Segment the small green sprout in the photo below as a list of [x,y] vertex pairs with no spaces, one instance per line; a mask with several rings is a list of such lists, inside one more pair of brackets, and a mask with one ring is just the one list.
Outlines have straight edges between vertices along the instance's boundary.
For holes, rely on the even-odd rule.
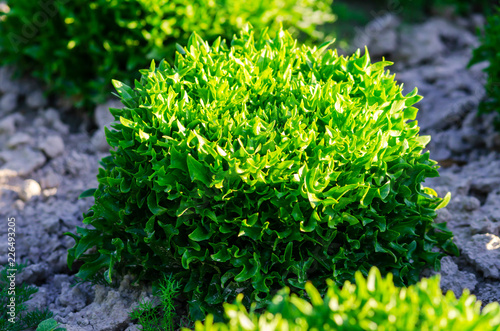
[[180,284],[172,278],[172,274],[168,278],[164,276],[163,281],[160,282],[159,287],[155,289],[155,294],[160,297],[160,305],[157,307],[153,307],[151,301],[142,301],[139,305],[130,315],[133,320],[138,319],[138,323],[142,326],[142,330],[147,331],[155,331],[159,330],[166,331],[173,331],[174,329],[175,307],[173,303],[173,300],[177,294],[180,288]]

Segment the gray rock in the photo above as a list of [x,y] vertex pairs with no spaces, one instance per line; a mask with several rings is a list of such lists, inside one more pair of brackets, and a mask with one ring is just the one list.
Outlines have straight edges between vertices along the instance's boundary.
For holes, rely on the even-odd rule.
[[71,307],[73,311],[81,310],[86,306],[87,298],[87,294],[81,291],[79,287],[70,287],[70,282],[64,282],[62,285],[61,293],[56,300],[56,304],[62,306]]
[[398,36],[396,30],[400,23],[400,20],[394,14],[386,14],[376,18],[363,29],[357,31],[354,41],[355,48],[359,48],[363,49],[366,44],[371,56],[380,56],[394,53],[397,47],[397,40]]
[[500,279],[500,238],[492,234],[477,234],[472,236],[470,242],[466,243],[463,249],[463,254],[469,262],[475,266],[477,270],[481,271],[484,275],[484,277],[496,279]]
[[13,67],[7,66],[3,66],[1,67],[0,68],[0,92],[5,93],[14,93],[18,94],[23,90],[19,81],[14,81],[12,78],[14,71]]
[[485,25],[486,21],[485,17],[483,15],[479,14],[471,14],[470,18],[471,28],[475,32],[478,28],[483,29]]
[[[500,186],[500,176],[497,177],[495,173],[493,171],[486,177],[478,177],[482,175],[480,174],[479,174],[472,179],[471,182],[471,189],[482,193],[489,194],[489,193],[497,190]],[[484,172],[487,169],[483,169]]]
[[435,22],[429,20],[429,22],[411,27],[408,31],[405,31],[405,37],[401,39],[401,43],[398,51],[397,58],[399,61],[403,61],[411,66],[413,66],[426,60],[432,60],[441,55],[445,51],[445,46],[442,42],[439,33],[435,26]]
[[16,283],[20,284],[25,283],[32,284],[38,281],[42,281],[46,279],[49,275],[53,273],[53,268],[45,262],[40,262],[42,263],[32,264],[27,266],[16,278]]
[[56,233],[60,226],[60,220],[57,216],[50,214],[42,218],[40,222],[44,230],[48,233]]
[[34,150],[30,148],[23,148],[21,149],[9,150],[0,152],[0,159],[4,161],[5,163],[0,169],[5,169],[14,171],[20,176],[26,176],[30,174],[35,170],[45,164],[46,160],[45,156],[40,152]]
[[18,104],[18,98],[19,96],[15,93],[10,92],[3,95],[0,100],[0,114],[5,114],[9,113],[17,108]]
[[76,325],[78,320],[88,320],[93,330],[122,330],[128,327],[131,323],[129,315],[143,298],[149,297],[143,289],[139,288],[132,288],[130,285],[130,277],[126,275],[123,281],[122,281],[118,290],[114,289],[110,289],[100,285],[95,285],[95,298],[92,303],[76,313],[68,315],[65,327]]
[[477,294],[477,299],[482,301],[481,302],[486,305],[493,302],[499,303],[497,302],[500,302],[500,285],[499,281],[494,283],[488,283],[483,285],[479,290]]
[[448,148],[453,152],[458,153],[462,153],[467,151],[470,149],[470,145],[465,142],[462,138],[462,135],[457,131],[455,130],[451,131],[450,129],[449,133]]
[[27,96],[26,100],[26,104],[31,108],[36,109],[43,107],[47,104],[47,101],[43,94],[44,93],[40,90],[35,90]]
[[18,193],[20,198],[24,201],[29,201],[32,197],[39,196],[41,193],[41,188],[39,184],[39,183],[32,179],[29,179],[24,181],[19,192]]
[[459,195],[454,195],[456,196],[452,198],[452,204],[456,211],[457,210],[462,210],[468,212],[473,211],[479,209],[481,205],[479,200],[475,197],[471,196]]
[[475,234],[483,234],[488,233],[499,236],[499,231],[500,223],[493,222],[489,217],[483,214],[476,214],[472,217],[471,217],[469,222],[470,226],[470,233],[474,235]]
[[500,152],[500,133],[496,132],[495,132],[491,134],[486,138],[486,146],[487,144],[488,149]]
[[61,291],[64,285],[64,284],[72,282],[71,281],[71,276],[64,274],[55,274],[52,280],[51,284],[59,291]]
[[91,143],[94,149],[101,152],[109,152],[110,147],[106,140],[104,128],[111,129],[110,125],[114,122],[114,116],[110,113],[109,108],[120,108],[123,106],[119,100],[108,100],[105,104],[99,105],[96,108],[94,112],[94,119],[98,127],[91,139]]
[[54,158],[64,153],[64,143],[62,139],[59,135],[50,135],[41,141],[39,145],[39,149],[43,151],[49,158]]
[[460,271],[457,265],[450,256],[442,257],[441,264],[441,269],[440,273],[441,277],[440,285],[443,292],[450,290],[454,292],[456,297],[460,297],[464,289],[468,289],[473,292],[478,282],[474,274],[464,271]]
[[466,117],[471,111],[475,111],[475,107],[477,106],[477,100],[472,96],[466,96],[456,99],[443,98],[434,102],[432,110],[422,112],[422,116],[419,117],[419,123],[422,130],[437,130],[441,131],[450,126],[458,126]]
[[31,136],[23,132],[18,132],[11,136],[7,143],[7,147],[13,149],[18,146],[27,144],[31,144],[33,140]]
[[55,109],[53,108],[49,108],[45,110],[42,113],[40,118],[41,118],[45,126],[54,130],[60,133],[60,134],[67,135],[69,132],[69,126],[65,124],[61,121],[59,112]]
[[3,133],[10,135],[14,134],[16,130],[16,124],[20,122],[23,118],[24,117],[20,114],[16,113],[8,116],[0,120],[0,134]]
[[500,188],[498,188],[498,190],[493,191],[488,194],[486,201],[483,207],[482,206],[482,211],[491,218],[492,221],[497,222],[498,222],[500,226]]
[[435,222],[438,223],[449,222],[452,218],[452,214],[448,210],[447,208],[443,208],[436,211],[437,215]]
[[49,171],[45,176],[41,178],[40,183],[40,184],[43,189],[52,188],[58,188],[62,181],[62,176],[52,171]]
[[102,129],[107,125],[109,129],[109,123],[110,125],[113,121],[114,123],[114,118],[112,114],[110,113],[109,108],[122,108],[123,106],[119,100],[109,100],[104,104],[99,105],[95,108],[94,113],[94,119],[98,127]]
[[42,310],[46,307],[47,307],[48,295],[48,291],[46,287],[38,287],[38,291],[32,295],[31,299],[27,301],[26,300],[27,311],[32,311],[37,309]]
[[448,48],[448,50],[469,48],[470,47],[474,48],[478,46],[478,41],[474,34],[473,34],[465,28],[460,27],[444,19],[439,18],[435,18],[428,21],[426,24],[430,25],[432,28],[439,32],[440,37],[443,39],[445,44]]
[[105,133],[103,129],[98,129],[93,135],[91,139],[91,143],[94,149],[100,152],[108,152],[111,148],[106,139]]
[[88,154],[80,153],[76,151],[71,151],[69,155],[65,159],[65,171],[75,176],[82,172],[88,172],[90,168],[90,160]]
[[[485,144],[485,140],[483,136],[476,130],[472,126],[463,126],[460,133],[459,133],[464,141],[473,147],[477,147],[481,146]],[[471,115],[475,116],[476,115],[471,113]],[[499,142],[500,144],[500,139]]]

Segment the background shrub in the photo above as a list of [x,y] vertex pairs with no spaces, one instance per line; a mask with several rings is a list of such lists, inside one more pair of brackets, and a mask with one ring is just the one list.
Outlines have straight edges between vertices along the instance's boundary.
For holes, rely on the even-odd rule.
[[40,79],[49,86],[49,90],[73,96],[80,105],[103,101],[110,93],[109,89],[112,78],[131,83],[135,77],[129,72],[136,72],[149,59],[173,58],[176,43],[184,44],[194,30],[211,42],[220,35],[228,40],[249,21],[258,31],[266,27],[277,32],[280,22],[295,35],[303,33],[309,41],[322,37],[315,29],[317,25],[333,21],[334,17],[330,10],[331,0],[241,0],[237,1],[219,0],[125,0],[36,0],[7,0],[8,11],[0,12],[0,56],[4,64],[15,64],[19,72],[31,74]]
[[466,289],[458,300],[451,290],[444,296],[439,286],[439,274],[429,279],[423,279],[415,285],[405,288],[396,288],[392,281],[392,275],[388,274],[386,279],[382,279],[379,270],[372,268],[366,280],[360,272],[356,273],[356,285],[346,282],[341,290],[333,281],[329,281],[326,296],[322,298],[316,288],[310,283],[305,284],[309,299],[298,298],[295,294],[290,295],[290,290],[286,288],[273,298],[272,302],[263,313],[258,314],[253,311],[248,312],[242,304],[240,295],[234,304],[225,304],[225,312],[230,321],[226,323],[213,323],[213,316],[208,316],[204,324],[196,322],[195,331],[277,330],[275,331],[302,330],[386,330],[402,331],[423,330],[446,331],[450,330],[465,331],[492,331],[500,329],[500,305],[494,301],[481,310],[481,302],[477,302],[474,296]]
[[375,2],[380,10],[394,12],[398,14],[408,21],[419,21],[427,18],[436,11],[442,10],[447,7],[454,9],[457,14],[462,15],[469,15],[474,12],[490,13],[494,5],[498,4],[498,0],[477,0],[473,1],[465,0],[376,0]]
[[246,29],[233,39],[229,48],[218,39],[211,47],[196,34],[192,35],[182,53],[178,53],[173,67],[165,61],[141,71],[142,76],[133,89],[115,80],[115,84],[125,108],[110,110],[119,123],[105,133],[113,149],[109,157],[104,158],[98,175],[99,187],[84,194],[95,196],[95,204],[83,220],[90,228],[77,228],[76,244],[68,253],[68,264],[79,258],[85,261],[77,275],[83,279],[103,270],[109,282],[116,272],[133,271],[142,279],[159,279],[162,273],[172,273],[179,280],[190,303],[191,317],[203,317],[202,311],[212,311],[243,291],[246,299],[265,304],[273,292],[288,284],[297,290],[303,289],[307,279],[322,287],[326,278],[333,278],[339,283],[353,278],[356,269],[366,273],[373,264],[385,273],[393,272],[398,285],[416,282],[423,267],[438,267],[443,253],[432,251],[437,246],[453,253],[457,251],[444,224],[434,224],[435,210],[448,203],[422,184],[426,177],[438,176],[436,162],[429,159],[429,153],[420,154],[430,137],[419,137],[414,104],[421,99],[416,90],[405,96],[385,67],[391,62],[370,63],[368,52],[362,57],[359,52],[346,58],[322,45],[319,49],[302,46],[288,33],[281,30],[273,40],[265,32],[256,40],[252,31]]
[[[489,61],[489,66],[483,70],[488,74],[486,86],[487,99],[481,102],[479,109],[479,113],[487,113],[495,111],[500,113],[500,7],[496,7],[495,13],[488,17],[481,39],[481,44],[473,53],[473,57],[468,65],[470,66],[483,61]],[[496,126],[499,131],[500,129],[500,120],[497,115]]]

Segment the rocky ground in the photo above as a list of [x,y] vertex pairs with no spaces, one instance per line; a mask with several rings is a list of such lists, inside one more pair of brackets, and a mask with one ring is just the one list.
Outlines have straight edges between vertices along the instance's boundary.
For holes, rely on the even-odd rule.
[[[92,204],[92,199],[77,199],[82,191],[97,186],[98,161],[109,152],[104,138],[103,127],[111,122],[108,107],[120,107],[116,100],[96,108],[94,120],[74,115],[67,104],[45,99],[39,87],[31,80],[11,81],[9,68],[3,66],[0,70],[0,220],[16,217],[16,259],[30,264],[17,279],[18,283],[34,284],[40,289],[28,303],[31,308],[48,308],[56,315],[55,319],[69,330],[131,330],[136,328],[127,315],[142,298],[151,298],[151,289],[132,286],[126,277],[117,289],[83,284],[72,287],[75,270],[69,271],[66,262],[67,249],[73,246],[73,239],[63,234],[82,224],[82,215]],[[396,63],[391,70],[409,93],[416,85],[424,99],[417,105],[420,110],[417,118],[423,135],[431,134],[432,138],[429,148],[432,158],[442,165],[439,178],[428,179],[425,184],[433,188],[442,196],[451,191],[452,199],[447,208],[439,211],[438,222],[446,221],[455,235],[455,241],[460,250],[461,257],[446,257],[442,260],[441,281],[443,290],[451,290],[459,296],[466,287],[484,303],[500,300],[500,135],[493,130],[493,115],[476,116],[479,103],[484,96],[484,63],[466,69],[473,50],[478,44],[474,30],[484,22],[480,15],[467,18],[432,18],[420,25],[404,26],[394,15],[379,16],[358,33],[357,46],[367,45],[373,59],[384,57]],[[0,266],[7,262],[7,233],[0,230]],[[97,131],[88,131],[93,123],[97,125]],[[428,270],[422,276],[428,276],[436,272]]]

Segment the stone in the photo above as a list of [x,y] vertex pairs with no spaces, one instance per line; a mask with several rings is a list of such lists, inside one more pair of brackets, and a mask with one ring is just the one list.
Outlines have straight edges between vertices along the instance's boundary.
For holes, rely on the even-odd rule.
[[29,144],[33,141],[32,140],[31,136],[27,134],[22,132],[17,132],[19,133],[16,133],[10,137],[7,143],[7,147],[13,149],[18,146],[23,145]]
[[30,174],[37,169],[44,165],[46,161],[46,159],[43,153],[34,150],[30,148],[24,148],[12,150],[0,151],[0,159],[4,161],[5,163],[0,169],[5,169],[14,171],[20,176],[26,176]]
[[109,152],[110,147],[106,140],[104,128],[111,129],[110,125],[114,122],[114,116],[110,113],[109,108],[120,108],[123,106],[119,100],[108,100],[105,104],[99,105],[95,108],[94,115],[94,119],[98,127],[92,136],[91,143],[94,149],[100,152]]
[[463,141],[462,136],[458,131],[454,130],[450,130],[449,138],[448,143],[448,147],[452,152],[459,153],[463,153],[469,150],[470,149],[470,145]]
[[482,301],[481,302],[486,305],[493,302],[499,303],[497,302],[500,302],[500,282],[496,282],[494,283],[487,283],[479,289],[478,293],[477,294],[477,299]]
[[109,124],[110,124],[115,121],[114,120],[114,116],[110,113],[109,108],[122,108],[123,106],[119,100],[109,100],[105,103],[97,106],[94,111],[94,118],[95,122],[99,128],[103,128],[107,125],[109,129]]
[[5,93],[14,93],[18,94],[21,92],[22,88],[20,83],[16,79],[16,81],[12,79],[12,77],[14,73],[14,68],[9,66],[4,66],[0,67],[0,92]]
[[13,115],[8,116],[1,120],[0,121],[0,134],[3,133],[10,135],[14,134],[16,130],[16,122],[17,116],[14,116],[17,114],[13,114]]
[[86,306],[87,296],[81,291],[79,287],[70,287],[70,282],[64,282],[61,289],[61,293],[56,300],[56,304],[63,306],[71,306],[73,311],[80,310]]
[[95,297],[93,302],[74,314],[68,314],[66,320],[67,326],[72,326],[85,319],[88,319],[94,330],[123,330],[130,326],[131,322],[129,314],[134,310],[140,301],[149,297],[141,288],[133,288],[129,285],[130,281],[129,276],[125,276],[124,280],[121,283],[119,289],[112,289],[99,285],[95,285]]
[[366,45],[369,50],[371,56],[377,57],[394,53],[397,47],[397,42],[398,36],[396,30],[400,23],[400,21],[395,14],[386,14],[376,18],[376,19],[367,24],[365,28],[357,31],[354,41],[355,48],[362,48]]
[[473,211],[479,209],[481,205],[480,201],[475,197],[471,196],[457,195],[453,198],[453,205],[455,209],[466,211],[468,212]]
[[58,188],[62,181],[62,177],[58,174],[52,171],[49,171],[45,176],[41,178],[40,183],[41,187],[44,189],[53,188]]
[[488,149],[500,152],[500,133],[496,132],[495,132],[491,134],[486,138],[486,144],[488,148]]
[[27,266],[21,273],[17,275],[16,279],[16,283],[19,284],[27,283],[28,284],[33,284],[39,281],[45,280],[53,271],[45,261],[40,263],[32,264]]
[[500,227],[500,188],[496,190],[489,193],[487,197],[486,201],[483,207],[482,206],[482,211],[493,221],[498,222],[498,223]]
[[432,60],[439,56],[444,52],[445,48],[444,44],[443,44],[439,35],[439,31],[434,26],[434,24],[427,23],[414,26],[405,32],[406,36],[402,38],[397,56],[398,61],[403,61],[411,66],[416,65],[427,60]]
[[30,108],[37,109],[43,107],[47,104],[47,101],[43,94],[44,93],[40,90],[36,90],[26,96],[26,103]]
[[17,108],[18,104],[18,98],[19,96],[15,93],[10,92],[3,95],[0,100],[0,114],[6,114],[11,112]]
[[[479,173],[478,176],[473,176],[471,182],[471,189],[484,194],[488,194],[496,190],[500,187],[500,175],[496,176],[495,172],[492,171],[488,174],[491,176],[484,177],[480,177]],[[484,172],[487,169],[483,169]]]
[[481,271],[486,278],[500,279],[500,238],[492,234],[476,234],[471,237],[470,241],[466,243],[462,249],[463,254],[466,258],[477,270]]
[[53,129],[61,134],[66,135],[69,133],[69,126],[65,124],[61,121],[59,112],[55,109],[53,108],[49,108],[45,110],[44,110],[41,117],[42,118],[45,125],[46,126]]
[[53,215],[44,215],[44,219],[41,219],[41,224],[46,233],[53,234],[51,233],[56,233],[59,228],[61,223],[59,218],[57,216]]
[[105,133],[103,129],[98,129],[93,135],[91,139],[91,143],[94,149],[100,152],[108,152],[111,148],[106,139]]
[[27,311],[32,311],[38,309],[42,309],[42,310],[47,306],[49,293],[46,287],[38,287],[38,291],[32,295],[30,300],[26,301],[25,303],[27,307]]
[[64,153],[64,143],[62,139],[59,135],[51,135],[43,139],[39,145],[39,149],[43,151],[49,158],[54,158]]
[[448,97],[443,97],[434,101],[432,111],[427,112],[423,112],[419,119],[419,124],[422,130],[434,130],[443,131],[446,127],[457,126],[461,124],[469,113],[476,110],[477,102],[473,96],[464,96],[457,99],[451,99]]
[[485,25],[486,21],[485,17],[483,15],[479,14],[475,13],[477,14],[472,14],[470,15],[471,27],[473,31],[477,31],[477,29],[483,29]]
[[24,202],[29,201],[32,197],[39,196],[41,193],[41,188],[39,184],[39,183],[32,179],[28,179],[23,182],[23,183],[19,192],[19,196]]
[[480,215],[482,216],[476,215],[475,214],[473,218],[472,216],[469,222],[468,222],[470,226],[470,233],[474,235],[475,234],[481,234],[490,233],[498,236],[499,235],[499,231],[500,223],[492,222],[490,218],[488,216]]
[[438,223],[448,222],[452,219],[452,215],[451,214],[448,210],[447,208],[443,208],[436,211],[437,215],[435,222]]
[[441,276],[440,285],[443,292],[450,290],[454,292],[456,297],[460,297],[464,289],[468,289],[473,292],[478,282],[474,274],[464,271],[460,271],[457,265],[450,256],[444,256],[441,261],[441,270],[439,273]]

